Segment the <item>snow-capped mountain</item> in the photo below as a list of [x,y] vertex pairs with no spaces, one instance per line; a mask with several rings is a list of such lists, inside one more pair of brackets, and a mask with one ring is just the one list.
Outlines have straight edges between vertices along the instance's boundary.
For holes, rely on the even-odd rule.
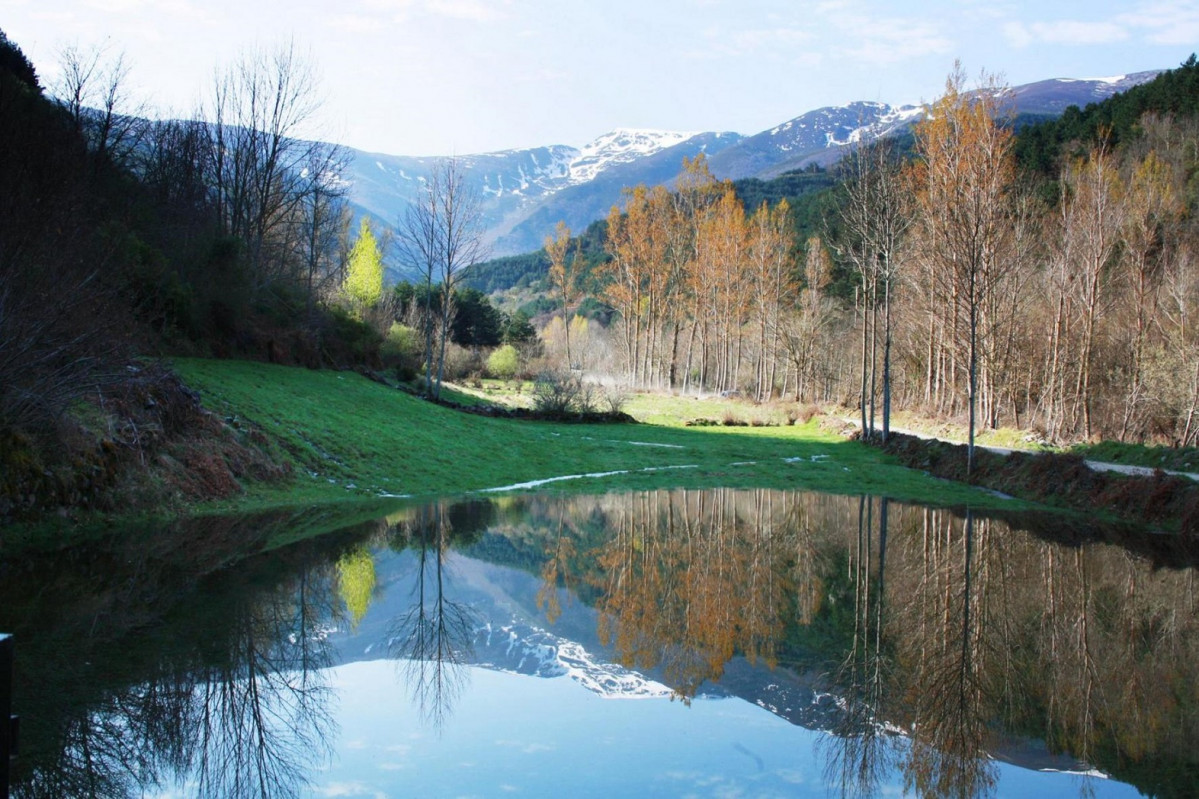
[[[536,250],[561,219],[577,233],[621,201],[622,189],[641,183],[649,185],[668,184],[679,174],[683,158],[705,153],[718,178],[770,177],[814,163],[828,165],[839,159],[848,148],[906,129],[923,114],[920,105],[894,106],[880,102],[857,102],[813,110],[748,137],[734,133],[658,131],[618,128],[579,148],[557,145],[462,156],[457,159],[466,168],[469,183],[482,196],[484,219],[493,256]],[[351,184],[350,199],[360,212],[370,215],[384,225],[394,225],[438,159],[386,155],[354,151],[345,179]],[[1103,78],[1045,80],[1012,88],[1013,109],[1018,113],[1057,115],[1070,105],[1084,106],[1153,79],[1159,72],[1153,71]]]
[[570,163],[569,170],[571,182],[576,184],[589,182],[608,169],[617,164],[630,163],[654,154],[662,150],[684,142],[699,134],[694,132],[688,133],[679,132],[618,128],[598,138],[577,152],[577,157]]
[[826,164],[837,159],[844,148],[890,135],[909,126],[922,115],[922,107],[909,105],[896,107],[876,102],[856,102],[843,106],[822,108],[808,112],[768,130],[746,138],[711,159],[711,168],[718,177],[733,179],[745,177],[772,177],[788,170],[801,168],[812,162]]
[[[643,182],[656,184],[670,181],[679,171],[683,158],[716,151],[741,139],[735,134],[694,133],[629,129],[616,129],[579,148],[560,145],[459,156],[457,161],[466,171],[468,183],[482,199],[484,218],[494,255],[535,250],[561,219],[578,232],[618,202],[623,188]],[[346,178],[351,185],[350,200],[360,210],[386,226],[397,223],[406,204],[415,198],[438,158],[399,156],[353,151]]]
[[1109,77],[1082,79],[1061,78],[1041,81],[1014,87],[1012,91],[1014,101],[1018,110],[1024,113],[1036,114],[1060,115],[1069,105],[1077,105],[1081,108],[1092,102],[1099,102],[1117,93],[1149,81],[1156,77],[1161,71],[1147,71]]
[[606,698],[670,698],[674,693],[669,687],[636,671],[608,661],[589,651],[583,644],[560,637],[543,629],[513,620],[506,624],[496,625],[489,622],[476,631],[474,646],[475,665],[507,672],[547,678],[568,677],[590,691]]

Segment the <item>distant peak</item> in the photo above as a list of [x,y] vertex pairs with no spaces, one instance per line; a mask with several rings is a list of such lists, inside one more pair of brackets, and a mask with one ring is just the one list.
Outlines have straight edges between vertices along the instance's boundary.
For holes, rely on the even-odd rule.
[[690,132],[628,127],[619,127],[599,136],[583,148],[592,147],[602,143],[606,144],[620,140],[643,142],[656,142],[669,141],[677,143],[693,137],[699,133]]
[[586,182],[615,164],[624,163],[648,156],[691,139],[699,134],[692,132],[671,131],[633,128],[616,128],[580,148],[578,156],[570,166],[572,182]]

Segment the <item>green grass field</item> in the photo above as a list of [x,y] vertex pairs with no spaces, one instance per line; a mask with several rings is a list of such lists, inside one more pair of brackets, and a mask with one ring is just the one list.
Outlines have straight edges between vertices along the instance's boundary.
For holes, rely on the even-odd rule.
[[[258,425],[280,444],[297,466],[297,478],[287,487],[256,486],[234,504],[242,508],[394,495],[430,496],[470,492],[548,480],[536,490],[594,492],[682,487],[762,487],[876,494],[928,503],[1014,508],[1027,506],[967,486],[940,481],[896,464],[885,455],[820,428],[815,421],[795,426],[690,428],[660,424],[576,425],[485,418],[442,408],[348,372],[316,371],[251,362],[180,359],[173,364],[183,378],[201,393],[206,407],[226,417]],[[681,403],[696,416],[712,416],[712,410],[691,400],[663,399],[648,417],[678,421],[680,415],[662,404]],[[751,422],[750,411],[739,415]]]

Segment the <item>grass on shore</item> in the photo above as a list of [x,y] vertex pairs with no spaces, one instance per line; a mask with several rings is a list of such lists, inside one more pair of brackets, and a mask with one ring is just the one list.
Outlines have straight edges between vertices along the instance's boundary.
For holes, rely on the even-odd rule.
[[206,406],[237,424],[256,424],[284,448],[297,466],[297,478],[287,487],[256,486],[233,504],[242,508],[394,495],[427,496],[462,493],[568,476],[616,473],[547,483],[537,490],[567,491],[645,490],[670,487],[759,487],[877,494],[926,503],[1015,509],[1029,506],[963,485],[941,481],[898,465],[893,458],[823,429],[814,421],[797,426],[684,428],[659,425],[574,425],[486,418],[442,408],[348,372],[316,371],[251,362],[180,359],[173,365],[188,384],[200,391]]

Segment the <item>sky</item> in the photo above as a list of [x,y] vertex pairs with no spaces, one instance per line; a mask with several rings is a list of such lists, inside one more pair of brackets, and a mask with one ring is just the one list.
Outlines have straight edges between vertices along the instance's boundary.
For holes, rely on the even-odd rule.
[[215,74],[255,48],[270,50],[292,41],[320,74],[320,109],[303,134],[371,151],[400,155],[457,155],[554,144],[580,146],[617,127],[754,134],[819,107],[868,100],[897,104],[934,101],[957,58],[968,74],[997,73],[1012,86],[1054,77],[1102,77],[1177,66],[1199,47],[1199,0],[1075,0],[1030,2],[923,0],[880,2],[867,0],[453,0],[0,0],[0,27],[32,60],[44,86],[53,87],[64,47],[100,48],[110,59],[122,54],[129,69],[128,88],[157,116],[192,116],[210,90]]

